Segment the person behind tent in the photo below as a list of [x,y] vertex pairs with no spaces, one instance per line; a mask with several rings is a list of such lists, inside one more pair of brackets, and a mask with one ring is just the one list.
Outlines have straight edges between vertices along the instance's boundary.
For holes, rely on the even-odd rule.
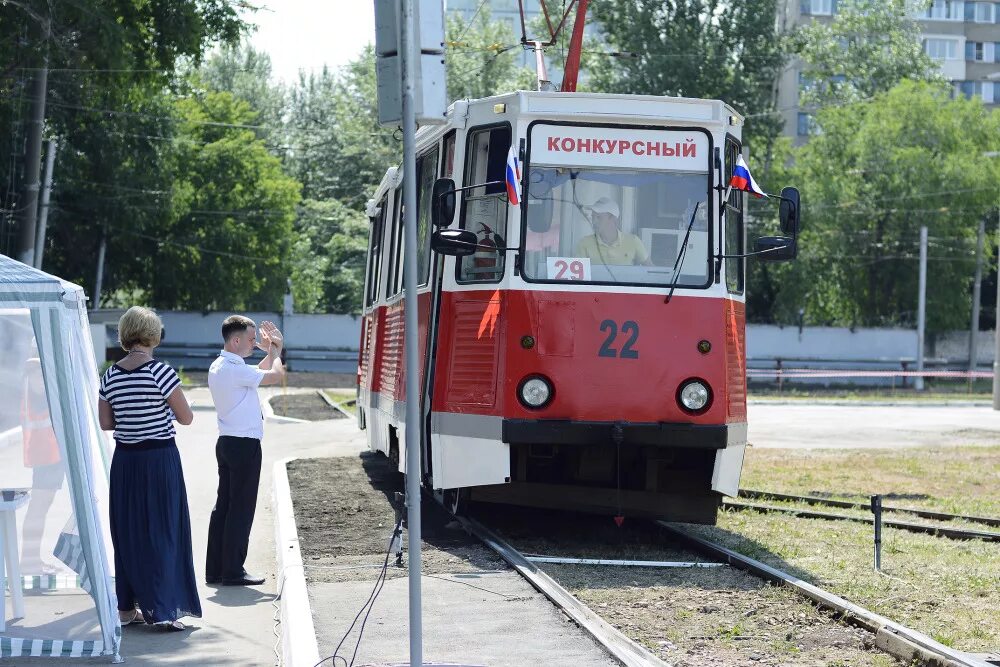
[[194,417],[181,388],[178,375],[169,365],[152,357],[152,350],[159,345],[162,329],[160,318],[150,309],[132,306],[119,320],[119,340],[127,356],[107,369],[100,382],[99,418],[103,430],[114,430],[115,447],[110,476],[110,523],[114,554],[119,615],[123,624],[142,622],[160,625],[169,631],[186,629],[177,619],[184,616],[202,617],[194,570],[189,511],[180,457],[176,446],[174,421],[187,426]]
[[21,571],[26,574],[49,575],[57,571],[56,567],[44,562],[41,557],[41,544],[47,516],[57,492],[61,489],[65,478],[65,467],[61,458],[59,444],[51,423],[40,360],[36,355],[26,360],[24,376],[24,392],[21,407],[21,417],[24,466],[32,469],[32,487],[22,527]]
[[601,196],[591,206],[591,221],[594,227],[595,233],[584,237],[576,244],[575,257],[588,257],[593,262],[608,265],[651,265],[649,254],[639,238],[633,234],[623,231],[620,226],[620,210],[618,204],[610,198]]

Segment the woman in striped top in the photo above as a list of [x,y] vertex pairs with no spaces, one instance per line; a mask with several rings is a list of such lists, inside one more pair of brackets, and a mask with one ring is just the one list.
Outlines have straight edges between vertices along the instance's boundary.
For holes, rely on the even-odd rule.
[[116,445],[111,467],[110,490],[110,525],[114,551],[119,616],[123,625],[139,622],[162,624],[167,629],[182,630],[186,627],[176,619],[185,616],[202,617],[193,564],[189,509],[179,453],[174,440],[174,421],[187,426],[194,418],[181,388],[177,373],[167,364],[153,358],[152,351],[160,342],[162,327],[159,317],[148,308],[132,307],[119,320],[119,339],[127,356],[107,369],[100,382],[99,418],[103,429],[114,430]]

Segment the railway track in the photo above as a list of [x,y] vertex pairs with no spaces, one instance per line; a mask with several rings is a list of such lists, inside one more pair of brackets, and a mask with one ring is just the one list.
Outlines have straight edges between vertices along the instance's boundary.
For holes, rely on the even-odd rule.
[[[882,518],[882,525],[911,532],[935,535],[950,539],[963,540],[973,539],[992,542],[1000,542],[1000,532],[958,528],[941,525],[932,525]],[[728,499],[723,502],[724,508],[765,513],[772,512],[789,514],[797,517],[873,524],[875,518],[756,503],[752,503]],[[820,498],[754,491],[745,492],[740,490],[741,497],[770,499],[853,509],[870,509],[868,505],[844,501],[829,500]],[[939,521],[953,521],[962,520],[1000,526],[1000,520],[987,517],[979,517],[958,515],[882,505],[882,511],[904,512]]]
[[[771,583],[787,587],[821,608],[833,613],[842,621],[871,633],[871,644],[907,663],[916,661],[920,664],[944,667],[991,667],[995,664],[973,655],[952,649],[917,631],[905,627],[789,574],[690,533],[675,525],[666,522],[652,521],[647,523],[651,530],[711,559],[713,563],[682,563],[687,567],[725,564]],[[546,561],[527,556],[483,523],[469,516],[458,516],[458,520],[465,529],[499,555],[514,569],[589,634],[622,664],[630,667],[643,665],[664,666],[669,664],[623,633],[576,597],[532,561]],[[651,566],[647,561],[635,565]],[[568,559],[550,559],[562,563]],[[580,567],[593,567],[582,563]]]
[[[798,502],[814,505],[819,505],[842,508],[867,510],[871,508],[869,504],[831,499],[814,496],[803,496],[756,490],[739,489],[739,498],[769,499]],[[953,521],[960,520],[992,526],[1000,527],[1000,518],[945,513],[917,508],[908,508],[882,504],[882,510],[887,511],[910,514],[924,518],[945,521]]]

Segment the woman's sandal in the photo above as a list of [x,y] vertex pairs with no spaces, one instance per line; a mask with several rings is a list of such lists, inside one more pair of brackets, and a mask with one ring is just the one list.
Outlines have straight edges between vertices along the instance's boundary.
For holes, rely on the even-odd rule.
[[178,632],[186,630],[187,628],[183,623],[178,620],[173,621],[166,621],[155,624],[168,632]]
[[144,623],[145,621],[144,617],[139,609],[133,609],[131,617],[123,617],[121,611],[119,614],[120,624],[124,626],[139,623]]

